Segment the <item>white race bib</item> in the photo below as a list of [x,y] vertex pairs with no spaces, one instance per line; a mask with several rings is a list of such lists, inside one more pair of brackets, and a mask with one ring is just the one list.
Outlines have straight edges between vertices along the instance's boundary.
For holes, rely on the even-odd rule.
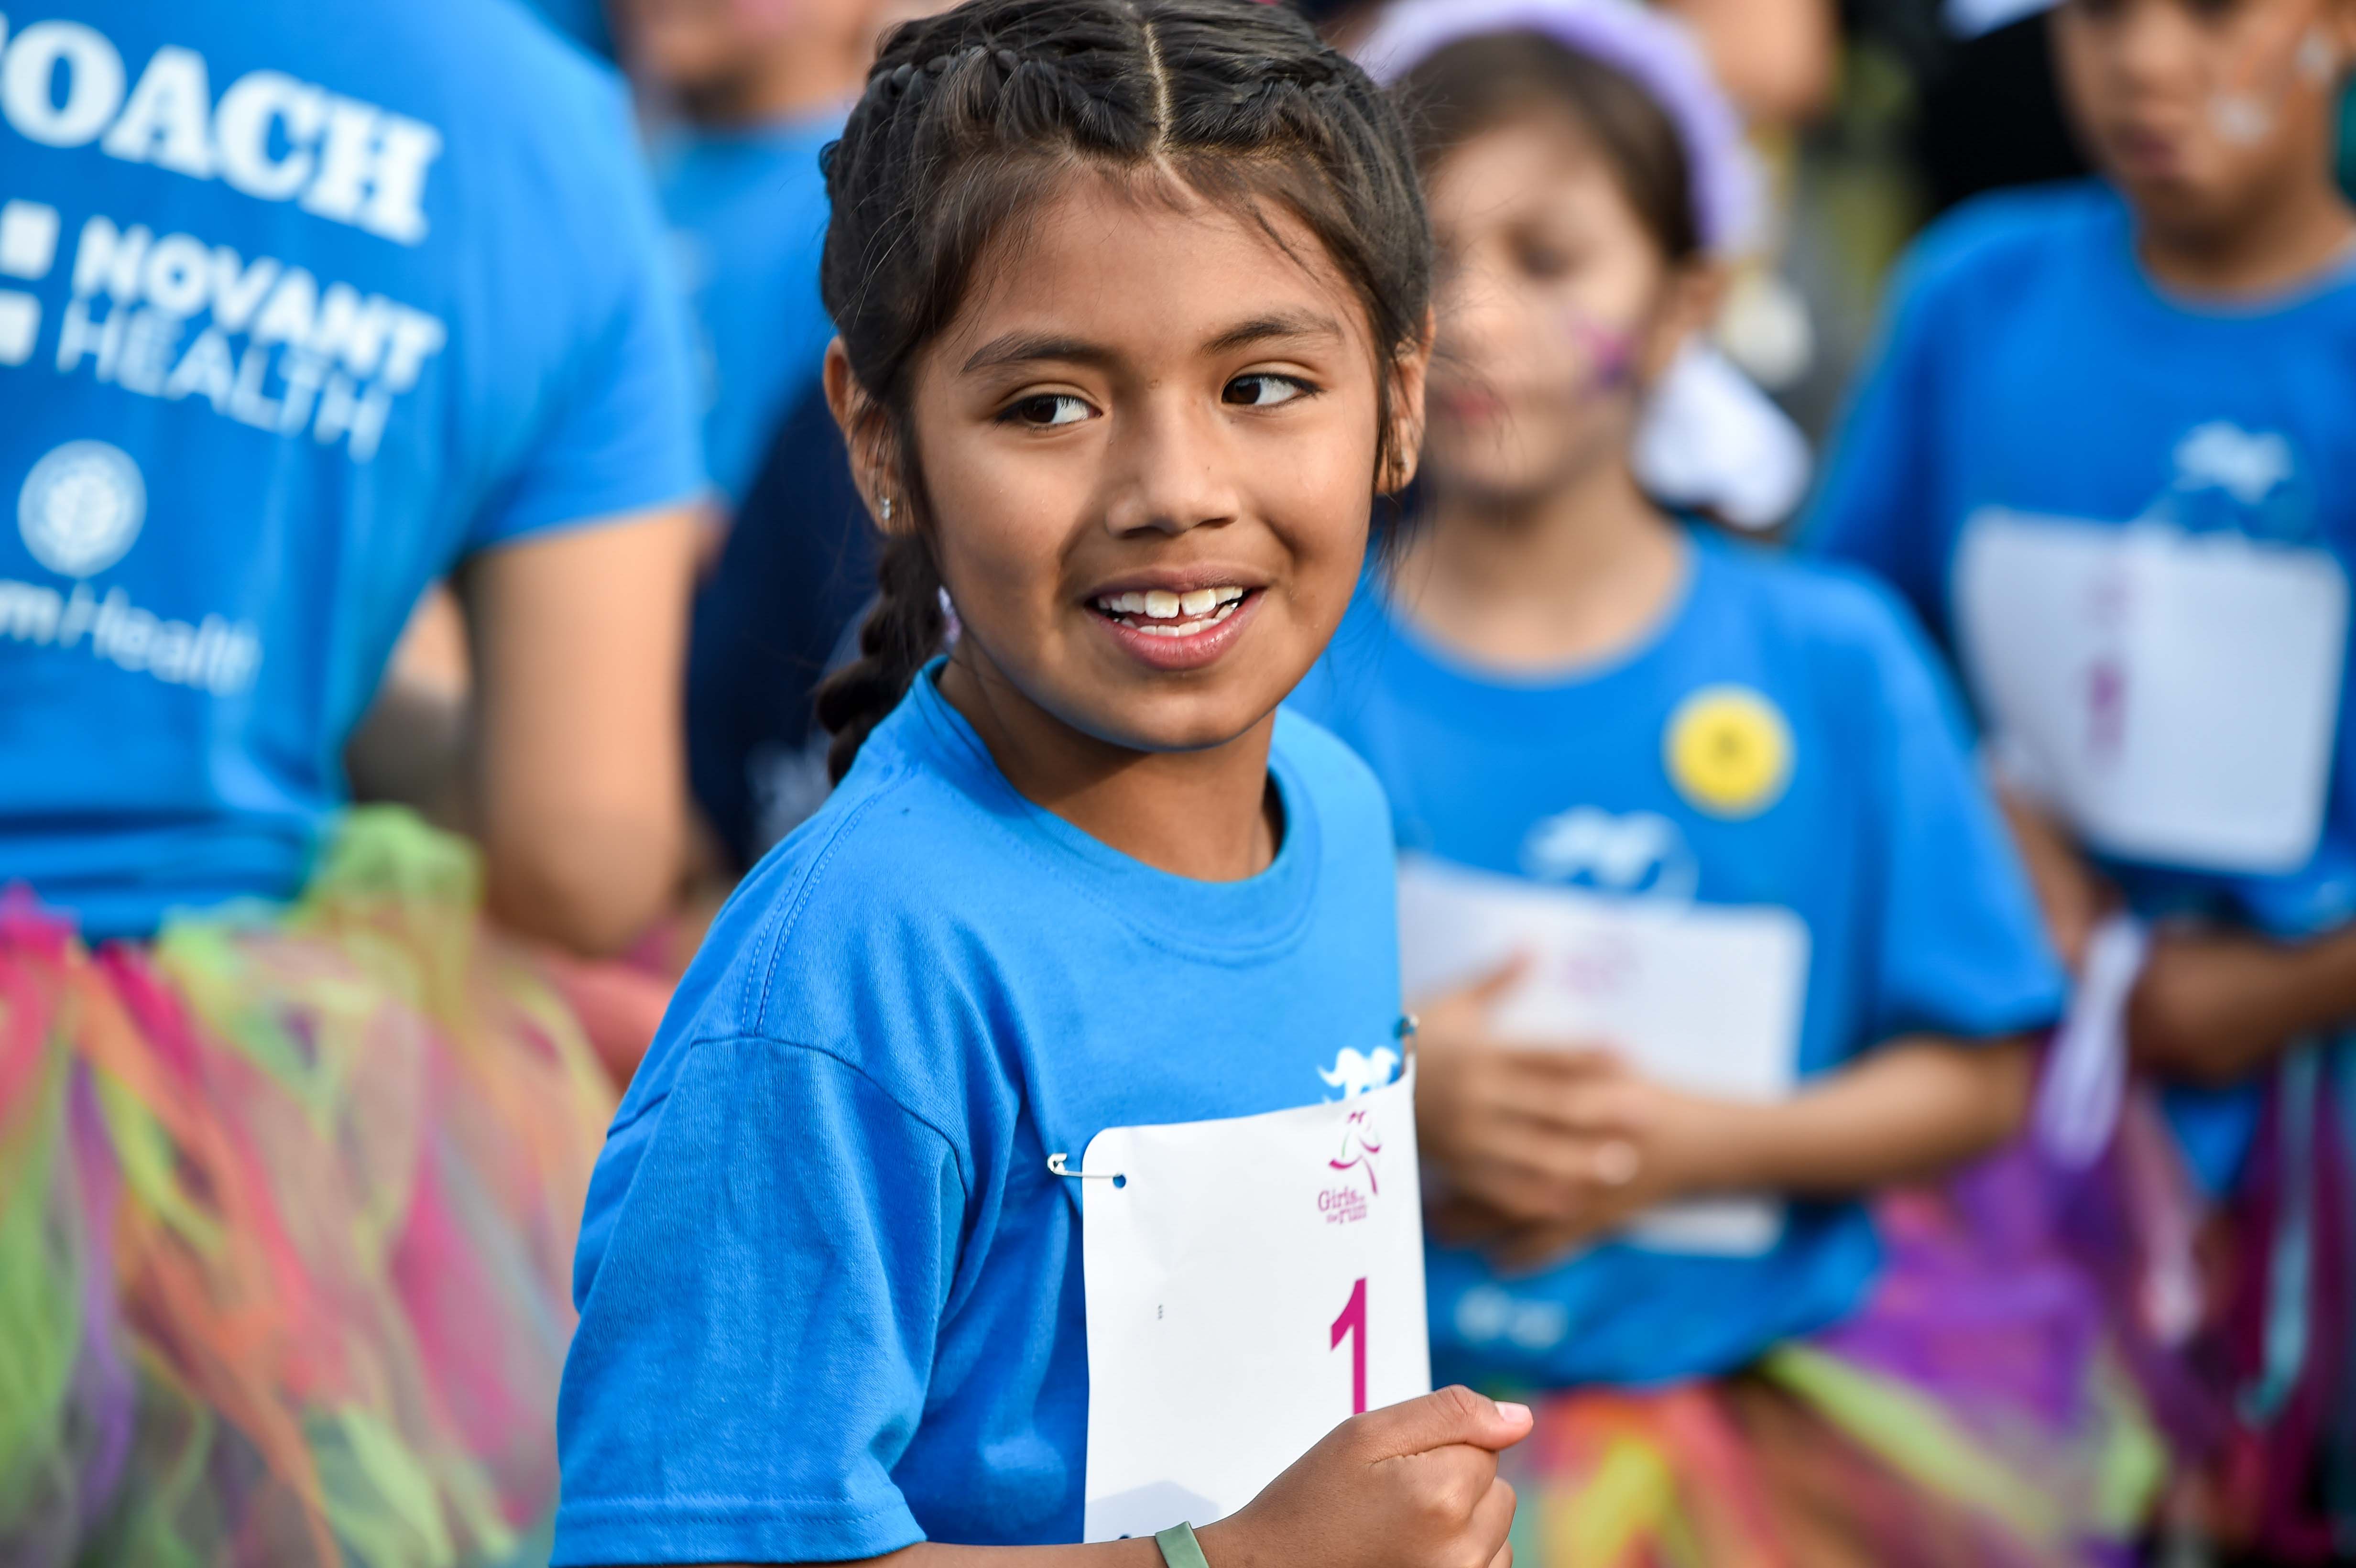
[[[1789,1094],[1795,1081],[1810,944],[1805,923],[1787,909],[1723,907],[1547,885],[1411,856],[1402,859],[1399,883],[1405,994],[1416,1000],[1463,986],[1524,953],[1532,960],[1525,979],[1497,1005],[1492,1022],[1505,1039],[1604,1046],[1663,1083],[1719,1096],[1768,1101]],[[1772,1199],[1744,1197],[1688,1201],[1665,1207],[1635,1221],[1626,1239],[1660,1251],[1754,1256],[1772,1248],[1783,1231],[1783,1205]]]
[[1997,760],[2025,788],[2051,803],[2093,847],[2122,857],[2243,873],[2294,870],[2312,857],[2323,821],[2346,651],[2349,587],[2341,569],[2329,553],[2144,523],[2120,528],[1987,508],[1967,521],[1955,561],[1954,600],[1961,656],[1995,736]]
[[1184,1520],[1201,1525],[1234,1513],[1344,1418],[1430,1392],[1411,1066],[1398,1083],[1344,1100],[1244,1118],[1104,1130],[1090,1142],[1083,1160],[1083,1248],[1090,1391],[1084,1529],[1088,1541],[1149,1535]]

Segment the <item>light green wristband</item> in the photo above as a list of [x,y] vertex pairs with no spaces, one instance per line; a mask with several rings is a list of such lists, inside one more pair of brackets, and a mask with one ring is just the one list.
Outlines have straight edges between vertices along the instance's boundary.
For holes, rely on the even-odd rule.
[[1183,1523],[1160,1532],[1154,1537],[1167,1568],[1210,1568],[1190,1523]]

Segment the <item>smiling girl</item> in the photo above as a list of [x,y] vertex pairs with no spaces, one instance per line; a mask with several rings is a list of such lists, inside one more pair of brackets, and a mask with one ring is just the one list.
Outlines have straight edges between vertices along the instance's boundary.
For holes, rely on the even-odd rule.
[[1372,85],[1286,12],[1237,0],[982,0],[893,35],[830,163],[828,389],[887,546],[863,656],[825,694],[841,783],[828,805],[755,870],[716,925],[616,1119],[592,1189],[575,1278],[584,1320],[565,1373],[559,1563],[827,1562],[900,1554],[916,1563],[1501,1564],[1512,1499],[1494,1467],[1528,1416],[1458,1390],[1427,1395],[1412,1125],[1402,1080],[1388,836],[1379,792],[1339,743],[1276,708],[1326,645],[1363,566],[1372,495],[1407,481],[1421,420],[1430,246],[1403,133]]

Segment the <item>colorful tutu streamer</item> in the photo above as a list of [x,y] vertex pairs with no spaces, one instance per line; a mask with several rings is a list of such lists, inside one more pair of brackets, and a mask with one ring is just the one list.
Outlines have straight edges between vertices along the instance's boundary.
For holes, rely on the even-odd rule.
[[2303,1042],[2274,1067],[2257,1134],[2242,1183],[2208,1231],[2205,1313],[2183,1361],[2201,1379],[2220,1431],[2186,1477],[2187,1511],[2208,1539],[2230,1552],[2284,1565],[2344,1563],[2356,1559],[2356,1039]]
[[1535,1435],[1503,1462],[1522,1499],[1513,1539],[1519,1568],[2067,1568],[2132,1562],[2131,1545],[2148,1525],[2169,1468],[2169,1448],[2111,1328],[2113,1311],[2092,1278],[2052,1234],[2051,1174],[2024,1147],[1940,1189],[1893,1194],[1877,1209],[1889,1260],[1869,1306],[1852,1320],[1810,1340],[1779,1347],[1740,1374],[1655,1391],[1579,1390],[1538,1397]]
[[20,889],[0,902],[0,1563],[407,1567],[503,1563],[525,1550],[553,1508],[555,1390],[573,1321],[568,1271],[586,1182],[615,1101],[579,1021],[527,953],[485,930],[472,850],[395,811],[352,813],[313,886],[291,910],[175,920],[148,945],[109,944],[93,953]]

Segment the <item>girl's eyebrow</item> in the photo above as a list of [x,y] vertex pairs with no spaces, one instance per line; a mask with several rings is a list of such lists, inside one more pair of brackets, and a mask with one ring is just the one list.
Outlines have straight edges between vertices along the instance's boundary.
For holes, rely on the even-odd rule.
[[1110,348],[1076,338],[1045,334],[1015,332],[992,340],[977,350],[962,367],[965,373],[1005,365],[1046,361],[1081,364],[1103,368],[1118,357]]
[[[1105,368],[1119,357],[1112,348],[1076,338],[1051,334],[1015,332],[995,338],[976,350],[962,367],[962,374],[1011,365],[1050,361]],[[1343,340],[1345,336],[1339,323],[1330,316],[1312,312],[1283,312],[1248,320],[1221,333],[1205,344],[1205,353],[1223,354],[1272,340]]]
[[1220,354],[1273,340],[1343,339],[1345,336],[1339,323],[1329,316],[1310,312],[1276,314],[1247,321],[1213,338],[1205,346],[1206,353]]

